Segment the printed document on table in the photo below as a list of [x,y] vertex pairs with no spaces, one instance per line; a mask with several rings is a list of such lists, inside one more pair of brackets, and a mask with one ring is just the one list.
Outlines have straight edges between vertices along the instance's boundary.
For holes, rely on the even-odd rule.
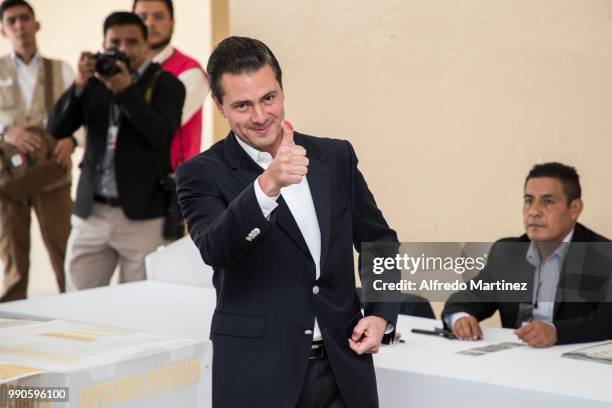
[[65,373],[118,362],[166,351],[184,346],[193,345],[196,341],[176,338],[169,336],[77,322],[53,320],[52,321],[12,326],[0,328],[0,383],[44,372],[54,372]]

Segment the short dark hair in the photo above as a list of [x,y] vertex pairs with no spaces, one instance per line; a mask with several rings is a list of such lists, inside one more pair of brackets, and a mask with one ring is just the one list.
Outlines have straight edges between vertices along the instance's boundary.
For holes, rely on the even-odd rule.
[[2,21],[4,14],[5,11],[13,7],[19,6],[23,6],[27,8],[31,13],[34,18],[36,16],[32,7],[27,1],[23,0],[4,0],[0,5],[0,22]]
[[147,28],[140,18],[135,14],[131,12],[123,11],[118,11],[111,14],[105,19],[103,27],[103,34],[105,38],[106,33],[110,27],[120,25],[134,25],[138,26],[141,30],[146,41],[148,34]]
[[531,169],[525,180],[525,187],[529,179],[534,178],[548,177],[557,179],[561,181],[564,192],[567,198],[567,203],[570,204],[573,200],[581,198],[581,188],[578,173],[574,167],[555,162],[547,162],[549,163],[537,164]]
[[220,84],[222,74],[229,73],[235,75],[246,73],[254,72],[267,65],[271,67],[275,75],[277,81],[282,89],[282,72],[279,63],[270,49],[262,42],[256,39],[245,37],[232,36],[225,39],[219,43],[210,56],[207,66],[210,88],[213,96],[221,103],[224,92]]
[[174,13],[173,4],[172,0],[134,0],[133,3],[132,11],[134,11],[138,2],[145,1],[158,1],[166,4],[167,7],[171,18],[173,19],[174,17]]

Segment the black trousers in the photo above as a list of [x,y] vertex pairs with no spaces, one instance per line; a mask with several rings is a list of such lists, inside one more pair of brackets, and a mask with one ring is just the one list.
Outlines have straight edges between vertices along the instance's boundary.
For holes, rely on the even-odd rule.
[[304,384],[296,408],[347,408],[342,398],[330,365],[326,356],[322,358],[309,360],[309,364]]

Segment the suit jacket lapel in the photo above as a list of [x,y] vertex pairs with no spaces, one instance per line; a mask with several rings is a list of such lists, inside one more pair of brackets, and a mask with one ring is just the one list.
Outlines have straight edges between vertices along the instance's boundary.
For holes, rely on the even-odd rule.
[[[316,145],[304,145],[304,141],[299,133],[295,132],[295,143],[302,146],[307,150],[307,156],[310,162],[307,175],[306,176],[313,201],[321,235],[321,251],[319,263],[321,270],[323,274],[323,267],[329,244],[330,228],[330,213],[329,166],[320,160],[321,153]],[[286,203],[281,196],[278,202],[279,206],[273,213],[278,213],[276,219],[279,224],[299,247],[312,259],[312,255],[299,228]]]
[[307,178],[313,200],[318,222],[321,235],[321,248],[320,263],[321,273],[323,273],[323,268],[329,246],[330,236],[331,211],[330,206],[330,190],[329,165],[321,161],[319,155],[320,151],[315,151],[309,157],[310,163]]
[[312,259],[312,257],[304,238],[289,208],[281,195],[277,201],[278,207],[272,212],[270,221],[275,222],[283,229],[292,240],[308,257]]
[[566,298],[565,291],[575,289],[578,287],[574,287],[577,283],[576,279],[580,279],[583,273],[586,249],[584,233],[583,227],[578,223],[575,227],[571,241],[567,250],[566,257],[560,272],[559,279],[555,296],[555,300],[553,318],[557,316],[558,309]]
[[[241,147],[236,140],[236,137],[231,131],[226,138],[225,153],[226,159],[230,167],[233,170],[232,175],[237,178],[243,187],[246,187],[254,181],[264,170],[256,163],[252,159]],[[278,206],[272,213],[270,217],[270,222],[278,224],[280,228],[284,230],[293,242],[310,258],[311,254],[295,220],[285,201],[281,195],[277,201]]]
[[228,164],[232,170],[232,176],[238,179],[238,180],[243,187],[247,187],[248,185],[253,183],[256,178],[263,172],[263,169],[256,163],[250,157],[240,146],[236,140],[236,136],[231,132],[226,136],[225,151],[225,156]]

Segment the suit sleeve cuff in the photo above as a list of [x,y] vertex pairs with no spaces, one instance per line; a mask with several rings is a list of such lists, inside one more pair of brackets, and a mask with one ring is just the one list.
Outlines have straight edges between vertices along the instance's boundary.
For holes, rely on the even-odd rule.
[[454,325],[456,321],[463,317],[469,316],[471,315],[465,312],[457,312],[444,316],[444,322],[450,330],[453,330]]
[[258,182],[259,178],[257,178],[254,183],[255,196],[265,218],[268,219],[273,210],[278,206],[277,200],[279,195],[271,197],[266,195],[262,190]]
[[544,323],[549,325],[553,327],[555,331],[555,335],[556,333],[556,327],[554,323],[553,322],[545,321],[541,321]]

